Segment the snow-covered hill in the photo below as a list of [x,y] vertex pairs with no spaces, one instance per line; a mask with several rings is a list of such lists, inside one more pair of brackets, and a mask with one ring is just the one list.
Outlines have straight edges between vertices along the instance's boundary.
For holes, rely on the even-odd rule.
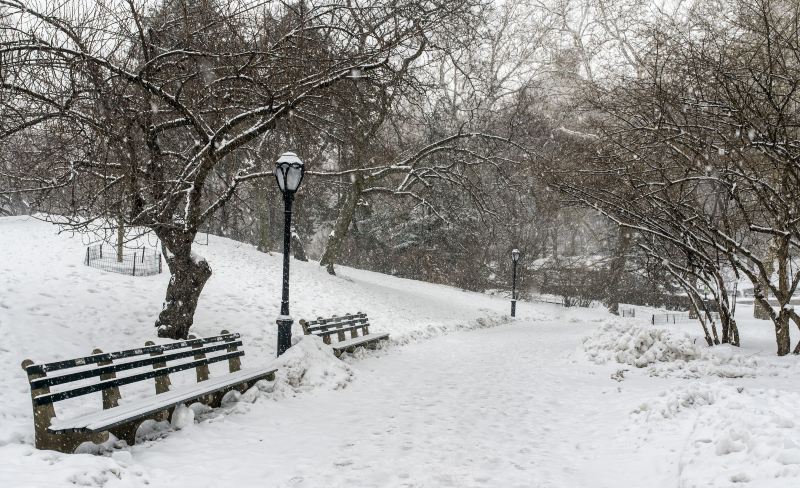
[[[301,338],[299,327],[295,327],[296,344],[280,359],[277,381],[259,383],[237,402],[211,412],[197,405],[181,411],[172,424],[151,424],[140,430],[142,442],[131,448],[115,442],[92,450],[102,455],[66,454],[34,450],[29,388],[19,365],[24,358],[46,361],[88,354],[95,346],[110,351],[151,341],[168,275],[140,278],[107,273],[82,265],[85,248],[79,236],[58,235],[54,226],[28,218],[1,218],[0,227],[0,431],[0,487],[103,486],[311,486],[483,486],[568,487],[794,486],[800,482],[800,425],[793,414],[800,399],[797,358],[774,358],[768,323],[739,319],[745,348],[704,348],[695,323],[654,329],[645,317],[618,320],[599,309],[564,309],[554,305],[520,303],[516,321],[507,319],[508,300],[344,267],[333,278],[315,263],[292,262],[292,313],[295,319],[358,311],[369,313],[375,331],[390,331],[393,343],[382,350],[337,360],[319,340]],[[245,244],[211,236],[208,246],[197,246],[196,251],[207,258],[215,272],[201,296],[193,332],[203,337],[226,329],[243,333],[246,367],[274,362],[281,256],[263,254]],[[87,396],[77,408],[99,408],[99,399]]]
[[[16,393],[0,396],[0,445],[30,437],[30,407],[19,365],[27,357],[38,363],[86,355],[96,347],[106,351],[134,347],[156,339],[153,325],[159,313],[169,277],[168,272],[152,277],[131,277],[84,266],[85,243],[80,235],[60,234],[54,225],[27,217],[0,218],[0,315],[0,372],[0,391]],[[393,343],[402,343],[459,329],[504,323],[509,302],[457,289],[342,267],[337,276],[330,276],[316,263],[291,261],[291,312],[295,319],[293,334],[297,339],[302,333],[298,320],[361,311],[368,313],[374,330],[391,332]],[[216,335],[223,329],[242,333],[248,365],[266,364],[275,358],[276,319],[280,306],[282,255],[259,253],[253,246],[210,235],[208,245],[195,245],[195,252],[208,259],[214,273],[202,293],[192,332],[198,336]],[[541,309],[520,311],[541,316]]]

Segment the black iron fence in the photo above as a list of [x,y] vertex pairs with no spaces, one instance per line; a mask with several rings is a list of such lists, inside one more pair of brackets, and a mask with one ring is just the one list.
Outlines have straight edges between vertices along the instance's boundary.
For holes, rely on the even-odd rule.
[[108,245],[101,244],[93,246],[87,246],[85,260],[85,265],[106,271],[135,276],[150,276],[162,273],[162,261],[160,252],[152,249],[123,249],[121,260],[116,248]]
[[[670,324],[689,323],[687,322],[699,320],[690,316],[689,312],[682,313],[673,313],[653,314],[651,318],[651,325],[663,325]],[[711,314],[714,319],[718,319],[719,314],[715,312],[711,312]]]
[[628,309],[621,309],[619,310],[622,317],[624,317],[635,318],[636,314],[636,310],[632,308]]
[[690,321],[688,312],[686,313],[673,313],[653,314],[651,318],[651,324],[654,325],[675,324],[680,323],[686,323]]

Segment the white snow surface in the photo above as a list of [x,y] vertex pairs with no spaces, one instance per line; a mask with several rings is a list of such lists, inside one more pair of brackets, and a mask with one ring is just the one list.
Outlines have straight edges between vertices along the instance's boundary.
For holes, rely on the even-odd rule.
[[[565,309],[555,305],[518,302],[516,319],[509,320],[507,299],[342,267],[334,278],[316,263],[291,262],[291,303],[294,320],[361,311],[368,313],[374,332],[390,332],[393,339],[377,351],[361,351],[338,360],[318,337],[305,337],[296,323],[292,347],[280,358],[274,360],[281,274],[281,256],[259,253],[251,246],[210,235],[209,246],[195,246],[195,253],[206,259],[215,272],[203,291],[192,331],[200,337],[225,329],[243,334],[243,367],[277,367],[275,381],[261,380],[244,394],[230,393],[216,410],[198,403],[177,409],[170,422],[145,422],[133,447],[112,438],[102,445],[83,445],[77,455],[34,450],[29,388],[19,364],[26,358],[43,362],[89,354],[95,346],[107,351],[137,346],[155,338],[155,323],[169,275],[134,277],[108,273],[81,265],[85,250],[79,237],[57,235],[54,226],[27,218],[0,218],[0,319],[0,460],[0,487],[102,486],[107,487],[347,487],[656,487],[800,487],[800,423],[795,419],[800,393],[797,357],[775,358],[771,323],[747,319],[753,310],[741,307],[739,321],[744,347],[706,347],[697,324],[651,327],[647,313],[635,319],[614,318],[600,309]],[[90,395],[58,405],[59,416],[100,409],[99,395]],[[152,385],[122,389],[123,398],[151,394]],[[193,374],[173,375],[174,385],[192,381]],[[211,376],[224,373],[225,365],[211,365]]]

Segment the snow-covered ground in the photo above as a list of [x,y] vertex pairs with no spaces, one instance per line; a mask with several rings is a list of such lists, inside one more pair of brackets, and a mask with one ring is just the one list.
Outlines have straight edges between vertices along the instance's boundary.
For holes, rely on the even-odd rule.
[[[344,267],[335,278],[314,263],[292,262],[292,313],[295,319],[358,311],[369,313],[375,331],[390,331],[393,342],[384,349],[337,360],[318,339],[302,337],[295,327],[296,345],[276,363],[280,368],[275,382],[261,382],[236,401],[211,412],[197,405],[179,411],[171,423],[149,423],[140,430],[141,441],[131,448],[114,442],[90,450],[98,454],[65,454],[34,450],[29,390],[19,364],[25,358],[46,361],[88,354],[94,346],[110,351],[151,341],[168,275],[132,278],[82,266],[85,249],[80,239],[56,234],[53,226],[24,218],[0,218],[0,334],[0,487],[113,486],[272,486],[643,487],[800,486],[800,425],[794,417],[800,397],[797,357],[776,358],[769,323],[746,319],[753,310],[739,309],[743,348],[705,348],[696,324],[650,327],[649,317],[615,318],[598,309],[564,309],[554,305],[520,303],[516,320],[507,320],[508,300]],[[243,334],[246,367],[274,362],[275,318],[279,307],[280,257],[261,254],[250,246],[211,236],[209,246],[197,246],[215,271],[204,291],[193,331],[202,337],[227,329]]]

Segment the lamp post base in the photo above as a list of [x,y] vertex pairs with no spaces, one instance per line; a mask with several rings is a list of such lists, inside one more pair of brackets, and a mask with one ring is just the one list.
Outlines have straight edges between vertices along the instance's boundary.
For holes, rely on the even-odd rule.
[[280,316],[276,321],[278,326],[277,345],[277,356],[281,355],[291,347],[291,328],[294,320],[289,316]]
[[511,302],[511,317],[515,317],[516,308],[516,304],[517,300],[516,299],[512,299]]

